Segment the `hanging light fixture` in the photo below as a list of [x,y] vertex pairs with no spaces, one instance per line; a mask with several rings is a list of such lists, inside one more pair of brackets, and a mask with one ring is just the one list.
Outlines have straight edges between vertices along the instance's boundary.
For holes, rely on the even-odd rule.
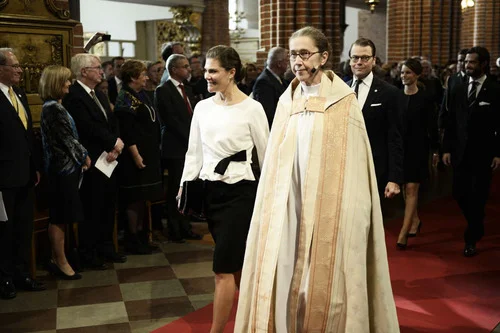
[[371,12],[372,13],[374,12],[375,8],[379,3],[380,5],[380,0],[365,0],[365,4],[368,5]]
[[461,6],[462,10],[464,10],[468,8],[474,7],[475,3],[475,1],[473,0],[462,0],[461,2]]

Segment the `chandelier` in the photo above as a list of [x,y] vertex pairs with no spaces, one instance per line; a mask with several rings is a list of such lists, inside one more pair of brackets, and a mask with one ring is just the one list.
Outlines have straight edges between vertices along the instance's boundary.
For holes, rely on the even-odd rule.
[[380,5],[380,0],[365,0],[365,4],[368,5],[371,12],[372,13],[374,12],[375,8],[379,3]]
[[235,43],[239,43],[239,42],[242,37],[246,32],[246,28],[248,27],[248,23],[246,19],[246,15],[244,11],[240,11],[238,8],[243,7],[239,0],[234,1],[230,1],[229,6],[230,13],[229,18],[229,33],[231,38]]

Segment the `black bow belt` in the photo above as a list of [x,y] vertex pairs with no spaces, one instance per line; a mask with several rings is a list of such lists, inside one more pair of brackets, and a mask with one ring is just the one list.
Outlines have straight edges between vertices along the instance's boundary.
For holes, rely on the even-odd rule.
[[215,168],[214,172],[215,172],[221,175],[224,175],[225,171],[226,171],[229,164],[232,161],[238,162],[247,161],[247,157],[246,150],[243,150],[235,154],[225,158],[220,161]]

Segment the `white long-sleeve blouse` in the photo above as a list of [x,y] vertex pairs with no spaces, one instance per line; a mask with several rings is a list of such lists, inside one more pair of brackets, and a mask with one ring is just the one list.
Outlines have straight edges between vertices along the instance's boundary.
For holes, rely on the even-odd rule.
[[[222,181],[229,184],[233,184],[243,180],[255,180],[251,167],[252,159],[252,149],[256,147],[260,168],[262,165],[269,134],[268,122],[262,105],[251,98],[247,98],[240,103],[228,106],[216,104],[212,98],[200,101],[196,106],[191,124],[188,148],[186,155],[181,184],[187,180],[199,179],[214,181]],[[241,162],[231,161],[223,176],[214,172],[215,167],[221,160],[243,150],[247,151],[247,161]]]

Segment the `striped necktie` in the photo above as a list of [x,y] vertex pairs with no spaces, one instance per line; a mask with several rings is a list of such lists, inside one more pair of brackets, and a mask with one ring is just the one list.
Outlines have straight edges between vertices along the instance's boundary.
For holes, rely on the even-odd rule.
[[471,87],[471,88],[467,98],[469,107],[471,107],[474,103],[476,101],[477,93],[477,87],[479,83],[476,81],[472,81],[471,83],[470,81]]
[[14,107],[19,117],[23,124],[25,129],[27,129],[28,124],[26,114],[26,112],[22,103],[19,103],[17,97],[16,97],[12,87],[9,87],[9,94],[12,104]]
[[93,99],[98,106],[101,110],[103,113],[106,120],[108,119],[106,112],[102,105],[98,99],[94,91],[95,90],[91,90],[90,94]]

